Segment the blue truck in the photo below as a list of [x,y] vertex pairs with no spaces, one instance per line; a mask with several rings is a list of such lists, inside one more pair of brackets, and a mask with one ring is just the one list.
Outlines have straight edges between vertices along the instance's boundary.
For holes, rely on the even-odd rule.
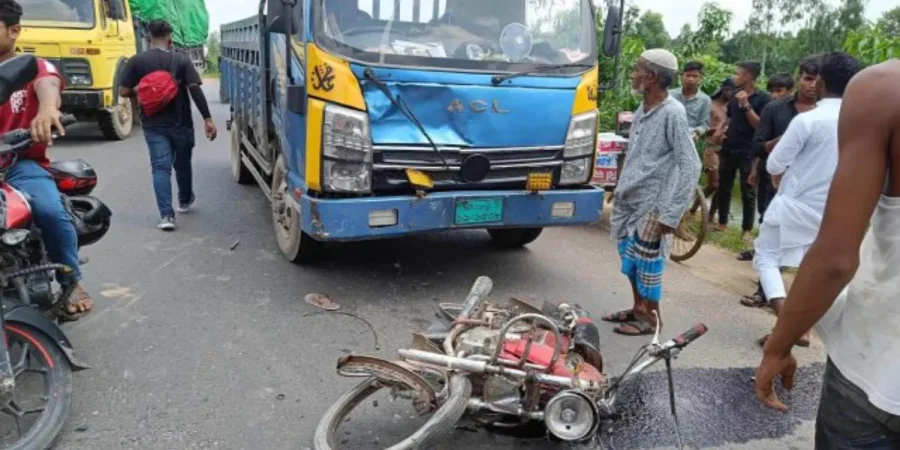
[[[324,242],[364,240],[457,229],[486,229],[498,247],[521,247],[536,240],[544,227],[597,222],[603,206],[604,191],[590,185],[596,153],[599,83],[598,53],[616,54],[619,40],[615,32],[607,32],[602,46],[598,44],[595,7],[590,0],[277,0],[261,0],[258,15],[221,26],[221,100],[230,104],[231,166],[235,183],[258,183],[271,202],[274,231],[281,252],[291,262],[312,263],[320,259]],[[606,24],[620,24],[619,8],[609,7]]]

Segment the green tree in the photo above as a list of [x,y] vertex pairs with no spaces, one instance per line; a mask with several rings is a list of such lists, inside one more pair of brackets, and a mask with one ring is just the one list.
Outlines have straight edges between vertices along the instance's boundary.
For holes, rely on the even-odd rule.
[[646,48],[665,48],[669,46],[671,38],[667,31],[666,31],[662,15],[651,11],[647,11],[640,16],[635,28],[635,35],[641,39]]
[[844,50],[856,57],[865,64],[870,65],[879,63],[894,58],[900,57],[900,36],[894,35],[890,35],[878,26],[869,26],[856,30],[850,31],[844,43]]
[[900,7],[896,7],[884,13],[877,23],[878,28],[884,31],[887,35],[895,37],[900,36]]

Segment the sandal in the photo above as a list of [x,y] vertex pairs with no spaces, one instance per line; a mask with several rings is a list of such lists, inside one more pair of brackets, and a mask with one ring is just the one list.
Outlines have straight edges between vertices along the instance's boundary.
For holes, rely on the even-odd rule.
[[[89,294],[79,285],[75,287],[68,301],[68,305],[67,305],[59,311],[59,320],[61,323],[77,321],[91,312],[93,308],[93,301]],[[74,312],[69,309],[75,306],[75,311]],[[84,309],[79,311],[79,304]]]
[[753,250],[749,250],[741,253],[737,256],[737,260],[747,262],[747,261],[751,261],[754,259],[755,253]]
[[758,293],[748,296],[743,296],[739,302],[744,306],[754,308],[758,308],[765,307],[769,306],[769,302],[761,295]]
[[624,310],[609,314],[600,319],[607,322],[618,323],[626,323],[631,322],[636,320],[633,309]]
[[[808,338],[802,337],[794,344],[800,347],[807,348],[810,346],[810,342]],[[760,347],[764,347],[770,335],[766,335],[759,339],[757,342]]]
[[648,321],[641,319],[637,319],[637,320],[626,322],[613,330],[615,333],[628,336],[639,336],[652,335],[656,332],[655,326]]

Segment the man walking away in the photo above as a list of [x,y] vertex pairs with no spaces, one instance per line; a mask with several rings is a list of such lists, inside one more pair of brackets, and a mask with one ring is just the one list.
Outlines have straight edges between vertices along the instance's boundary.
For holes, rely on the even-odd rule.
[[[758,208],[760,215],[760,223],[763,223],[766,210],[777,191],[766,168],[768,157],[794,118],[800,113],[813,109],[818,99],[817,83],[820,56],[816,55],[805,58],[800,64],[797,77],[797,91],[789,97],[774,101],[764,108],[754,140],[754,151],[759,162],[755,165],[749,182],[756,185],[758,190]],[[760,307],[769,305],[759,282],[757,292],[751,296],[746,296],[741,299],[742,304],[749,307]],[[754,255],[752,251],[746,251],[739,256],[740,260],[751,261]],[[777,80],[771,81],[776,92],[781,85],[787,84],[786,80]]]
[[724,137],[720,161],[720,189],[717,198],[719,202],[719,229],[724,231],[727,226],[730,210],[731,195],[736,177],[739,173],[743,209],[742,228],[746,240],[754,227],[755,205],[755,191],[748,183],[752,165],[753,153],[752,146],[756,127],[758,126],[762,110],[771,100],[769,94],[758,90],[756,83],[761,71],[760,64],[755,62],[738,63],[733,79],[737,90],[727,109],[728,120],[720,126],[717,134]]
[[683,87],[671,89],[668,94],[683,105],[686,111],[688,124],[691,134],[695,141],[700,137],[706,135],[710,122],[711,98],[699,89],[703,79],[703,63],[692,61],[684,65],[681,79]]
[[766,345],[756,378],[756,395],[768,406],[782,410],[788,409],[775,395],[772,381],[781,374],[784,388],[792,389],[797,363],[791,354],[792,345],[814,325],[825,343],[828,356],[816,426],[815,449],[820,450],[845,449],[900,449],[900,367],[897,363],[900,341],[897,293],[900,287],[900,201],[900,90],[896,87],[900,74],[900,60],[894,59],[864,70],[852,80],[845,94],[838,128],[840,157],[819,233],[803,263],[771,337]]
[[[768,159],[767,168],[775,183],[781,185],[767,212],[767,220],[762,224],[756,244],[754,267],[759,275],[766,298],[770,299],[776,314],[780,313],[786,294],[780,267],[798,267],[806,252],[818,233],[829,190],[838,160],[838,121],[843,95],[849,81],[861,68],[859,62],[845,53],[836,52],[827,54],[822,59],[817,85],[820,99],[815,109],[799,114],[790,124]],[[802,346],[809,346],[809,337],[805,334],[797,343]]]
[[614,332],[632,336],[652,334],[659,318],[659,304],[662,294],[662,276],[671,241],[671,235],[691,203],[701,167],[700,161],[690,135],[684,107],[670,96],[667,91],[678,71],[677,59],[672,53],[661,49],[651,49],[642,54],[631,74],[633,90],[643,96],[642,104],[635,113],[623,170],[614,195],[614,207],[611,218],[612,236],[618,240],[618,249],[622,262],[621,272],[629,278],[633,295],[633,308],[604,316],[605,321],[620,323]]
[[[705,136],[705,146],[703,154],[703,170],[706,175],[706,186],[704,190],[704,196],[708,198],[712,194],[718,192],[719,182],[720,153],[722,142],[722,136],[716,136],[716,132],[727,120],[727,106],[733,95],[735,87],[732,78],[726,78],[711,97],[710,120],[709,127]],[[710,203],[708,222],[713,226],[718,208],[717,195]],[[694,212],[700,206],[698,201],[694,207]]]
[[[202,80],[188,57],[172,51],[171,27],[166,21],[152,21],[148,27],[150,34],[150,49],[132,58],[125,68],[120,89],[120,95],[137,98],[142,108],[142,122],[145,139],[149,148],[154,190],[161,219],[158,227],[163,230],[170,231],[175,229],[175,212],[172,207],[171,174],[173,167],[178,188],[179,212],[185,213],[189,211],[195,199],[192,184],[192,170],[191,163],[193,148],[195,144],[191,110],[191,98],[205,121],[205,132],[209,141],[216,138],[217,130],[212,120],[207,101],[201,89]],[[172,98],[161,98],[157,92],[171,92]],[[167,75],[174,79],[174,85]]]

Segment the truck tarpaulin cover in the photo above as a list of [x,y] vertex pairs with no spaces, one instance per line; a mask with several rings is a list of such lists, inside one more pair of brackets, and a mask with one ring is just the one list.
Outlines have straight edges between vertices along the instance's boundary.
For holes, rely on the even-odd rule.
[[133,15],[143,22],[147,22],[155,20],[164,20],[170,23],[174,31],[173,38],[176,45],[188,47],[206,44],[208,36],[209,16],[203,0],[129,0]]

